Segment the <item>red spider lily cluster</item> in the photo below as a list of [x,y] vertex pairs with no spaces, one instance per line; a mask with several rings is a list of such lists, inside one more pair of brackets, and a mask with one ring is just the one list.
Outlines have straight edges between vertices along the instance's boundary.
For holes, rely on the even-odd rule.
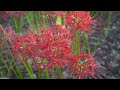
[[66,18],[66,22],[67,26],[69,26],[73,28],[75,30],[84,30],[88,32],[90,31],[91,19],[90,12],[80,11],[82,12],[78,11],[74,11],[70,12],[69,14],[67,14]]
[[12,49],[13,47],[13,53],[16,55],[20,54],[20,55],[23,59],[25,61],[29,59],[30,58],[38,58],[38,57],[42,59],[46,58],[49,62],[47,65],[50,66],[46,68],[51,68],[53,66],[58,65],[62,67],[66,62],[65,63],[66,57],[67,55],[71,53],[71,52],[70,48],[71,49],[70,45],[71,47],[70,37],[71,37],[68,31],[67,30],[67,29],[61,27],[61,26],[57,26],[55,27],[51,27],[46,30],[42,30],[42,34],[41,35],[37,34],[27,34],[24,36],[15,36],[13,37],[15,38],[11,38],[14,36],[10,36],[12,34],[11,30],[9,35],[11,39],[13,43]]
[[83,53],[79,53],[79,54],[72,56],[69,64],[69,68],[70,68],[73,73],[74,71],[74,73],[77,77],[78,75],[80,79],[84,78],[86,75],[90,75],[94,77],[94,70],[97,68],[95,64],[93,56],[88,54]]
[[[62,25],[56,25],[55,27],[51,27],[45,30],[41,30],[41,34],[27,34],[23,36],[19,35],[16,35],[11,29],[8,33],[7,39],[8,41],[8,37],[12,42],[12,48],[13,54],[21,57],[24,62],[28,60],[30,59],[28,58],[33,58],[36,62],[37,66],[41,67],[42,66],[48,71],[52,69],[52,67],[55,67],[60,66],[61,68],[65,65],[67,64],[69,67],[68,67],[74,75],[80,77],[78,78],[83,78],[87,76],[88,75],[94,76],[94,71],[96,68],[95,62],[93,56],[89,54],[87,54],[80,52],[79,54],[75,55],[72,54],[72,50],[71,47],[72,43],[72,39],[71,39],[73,35],[68,28],[69,27],[71,27],[74,33],[77,30],[82,31],[80,30],[84,30],[88,32],[90,31],[91,19],[90,12],[80,11],[71,11],[67,13],[65,17],[66,23],[65,27],[60,26]],[[64,15],[62,11],[61,12],[57,12],[51,12],[50,15],[54,13],[55,15],[62,16]],[[39,62],[38,58],[42,59]],[[47,62],[44,62],[44,60],[47,60]],[[14,15],[13,12],[12,15]],[[42,12],[45,13],[47,12]],[[21,16],[21,13],[20,14]]]

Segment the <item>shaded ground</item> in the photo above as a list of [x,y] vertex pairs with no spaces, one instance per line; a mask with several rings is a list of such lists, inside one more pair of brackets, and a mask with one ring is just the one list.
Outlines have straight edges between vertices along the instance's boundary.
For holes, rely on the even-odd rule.
[[[94,56],[96,60],[96,62],[99,66],[99,70],[96,73],[96,78],[101,79],[115,79],[120,78],[120,13],[118,12],[112,12],[112,21],[110,25],[110,28],[107,28],[103,34],[102,37],[104,38],[100,40],[100,45],[98,47],[96,52]],[[96,44],[92,44],[95,43],[94,40],[95,42],[98,37],[99,36],[95,35],[91,37],[92,43],[90,44],[94,46]]]

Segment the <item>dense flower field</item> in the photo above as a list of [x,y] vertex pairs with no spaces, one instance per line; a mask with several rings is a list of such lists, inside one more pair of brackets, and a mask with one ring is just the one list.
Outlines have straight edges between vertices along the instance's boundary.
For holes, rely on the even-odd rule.
[[0,14],[2,17],[1,21],[5,22],[9,22],[10,26],[6,26],[2,24],[0,24],[0,68],[4,69],[0,72],[0,77],[3,78],[5,77],[17,79],[24,79],[28,78],[33,79],[65,79],[65,77],[64,73],[66,68],[68,69],[68,75],[71,75],[70,79],[83,79],[96,78],[95,76],[95,72],[99,69],[99,65],[96,64],[96,60],[94,57],[95,51],[96,53],[97,45],[94,49],[90,46],[88,38],[89,39],[93,34],[92,30],[101,30],[101,32],[103,28],[108,26],[110,21],[110,17],[109,17],[101,24],[98,23],[104,18],[104,14],[103,12],[91,11],[1,11]]

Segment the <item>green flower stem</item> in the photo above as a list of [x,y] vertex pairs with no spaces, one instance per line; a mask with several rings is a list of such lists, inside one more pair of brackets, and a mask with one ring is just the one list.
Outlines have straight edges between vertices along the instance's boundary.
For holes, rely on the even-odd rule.
[[20,79],[23,79],[23,76],[22,71],[19,64],[18,66],[17,64],[16,69],[16,70],[18,74]]
[[[13,63],[14,62],[15,64],[15,62],[10,50],[8,49],[11,56],[12,56],[12,60],[9,60],[9,57],[7,55],[7,59],[9,66],[8,68],[8,65],[5,64],[6,67],[9,73],[10,69],[12,70],[16,77],[16,78],[20,78],[20,74],[18,73],[17,72],[13,66],[12,62]],[[7,43],[6,42],[6,44],[7,44]]]
[[[13,71],[16,77],[22,79],[22,72],[18,64],[14,69],[13,67],[13,63],[17,63],[15,61],[12,53],[7,42],[6,41],[5,46],[9,48],[8,49],[9,53],[12,58],[10,61],[8,56],[7,58],[8,62],[8,63],[10,66],[8,67],[8,71],[9,73],[10,69]],[[9,38],[9,41],[12,45],[12,42]],[[4,34],[6,34],[5,31]],[[3,52],[3,47],[2,50]],[[15,69],[16,69],[16,70],[15,71]]]
[[[23,78],[22,71],[20,68],[20,65],[19,64],[15,66],[16,71],[15,69],[14,71],[14,68],[11,69],[13,70],[15,74],[17,73],[18,74],[17,78],[18,76],[21,80]],[[12,58],[12,60],[9,60],[9,57],[8,60],[8,61],[10,65],[10,67],[14,67],[13,66],[13,63],[16,63],[12,54],[9,48],[8,48],[10,54]],[[8,44],[7,42],[7,46],[9,47]],[[11,61],[11,62],[10,63],[10,61]]]
[[20,36],[22,34],[21,29],[22,31],[22,25],[24,21],[24,17],[22,16],[21,15],[20,20],[19,22],[16,18],[12,17],[12,19],[15,25],[15,32],[17,32]]
[[85,30],[83,33],[83,35],[84,47],[84,51],[85,53],[89,53],[90,55],[90,48],[88,40],[88,36]]
[[19,26],[19,24],[16,18],[12,17],[13,21],[15,25],[15,29],[17,33],[20,33]]
[[44,29],[47,29],[46,20],[46,15],[43,15],[43,23]]
[[36,20],[37,28],[38,33],[40,33],[40,22],[39,24],[41,15],[37,12],[35,12],[35,16]]
[[24,62],[23,60],[23,63],[28,72],[29,75],[31,79],[35,79],[33,71],[31,66],[29,62],[28,61]]
[[72,53],[75,54],[79,54],[80,52],[80,31],[77,30],[75,33],[75,38],[73,39],[72,46],[73,50]]
[[[56,21],[56,25],[62,25],[62,20],[61,16],[57,16]],[[59,65],[58,67],[58,73],[61,79],[62,77],[63,79],[63,74],[62,69]]]
[[35,20],[34,16],[35,16],[33,11],[29,12],[29,14],[27,16],[27,20],[30,26],[32,26],[34,33],[36,33],[36,29],[35,26],[36,28],[35,24]]
[[34,62],[38,71],[38,75],[40,79],[44,78],[42,76],[42,72],[41,74],[40,68],[38,68],[37,64],[36,66],[36,61],[33,59]]
[[45,73],[46,79],[49,79],[49,74],[47,70]]
[[59,65],[57,68],[58,68],[58,74],[60,77],[61,80],[63,78],[63,74],[62,69]]
[[62,20],[60,16],[57,16],[56,21],[56,25],[61,25],[62,24]]
[[52,68],[52,79],[54,79],[54,65]]

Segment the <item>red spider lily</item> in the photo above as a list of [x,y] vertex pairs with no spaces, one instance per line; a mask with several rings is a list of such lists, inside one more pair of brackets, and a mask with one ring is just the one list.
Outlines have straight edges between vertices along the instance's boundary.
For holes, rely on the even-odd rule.
[[[21,53],[22,56],[26,56],[26,55],[33,56],[33,54],[35,54],[35,51],[36,49],[34,50],[34,45],[36,44],[38,35],[35,34],[28,34],[24,36],[18,36],[15,39],[12,40],[13,41],[13,51],[15,51],[18,54],[18,52]],[[37,48],[37,47],[36,47]],[[34,52],[33,52],[34,51]]]
[[56,27],[52,27],[42,31],[41,35],[35,34],[28,34],[24,36],[20,36],[16,37],[13,41],[13,51],[15,51],[17,55],[18,53],[19,52],[22,57],[26,57],[27,56],[29,58],[33,57],[32,58],[36,57],[45,58],[49,60],[49,65],[47,66],[51,66],[59,64],[61,67],[64,63],[65,57],[71,52],[71,48],[70,47],[71,43],[69,39],[70,39],[70,35],[68,31],[64,28],[60,27],[62,26],[58,26]]
[[23,35],[24,41],[24,43],[31,44],[35,44],[39,36],[38,34],[28,34],[24,36]]
[[71,44],[69,39],[70,37],[69,32],[65,29],[64,29],[60,26],[56,26],[58,27],[52,27],[46,30],[43,30],[41,35],[40,38],[41,43],[40,46],[42,52],[44,57],[45,57],[49,60],[49,64],[48,67],[55,66],[53,65],[58,65],[62,66],[64,63],[64,62],[66,55],[70,53],[71,52],[70,47]]
[[74,75],[79,76],[80,80],[81,79],[88,75],[94,76],[94,70],[97,68],[95,64],[94,59],[91,55],[83,53],[81,53],[72,57],[71,58],[70,62],[69,63],[70,70],[72,71]]
[[69,14],[66,15],[66,25],[71,27],[72,28],[76,30],[84,30],[88,32],[90,31],[91,19],[90,12],[84,11],[70,11]]
[[21,48],[22,48],[23,42],[22,36],[17,36],[16,38],[11,41],[13,41],[13,45],[12,48],[13,46],[13,51],[15,51],[15,54],[18,54]]

